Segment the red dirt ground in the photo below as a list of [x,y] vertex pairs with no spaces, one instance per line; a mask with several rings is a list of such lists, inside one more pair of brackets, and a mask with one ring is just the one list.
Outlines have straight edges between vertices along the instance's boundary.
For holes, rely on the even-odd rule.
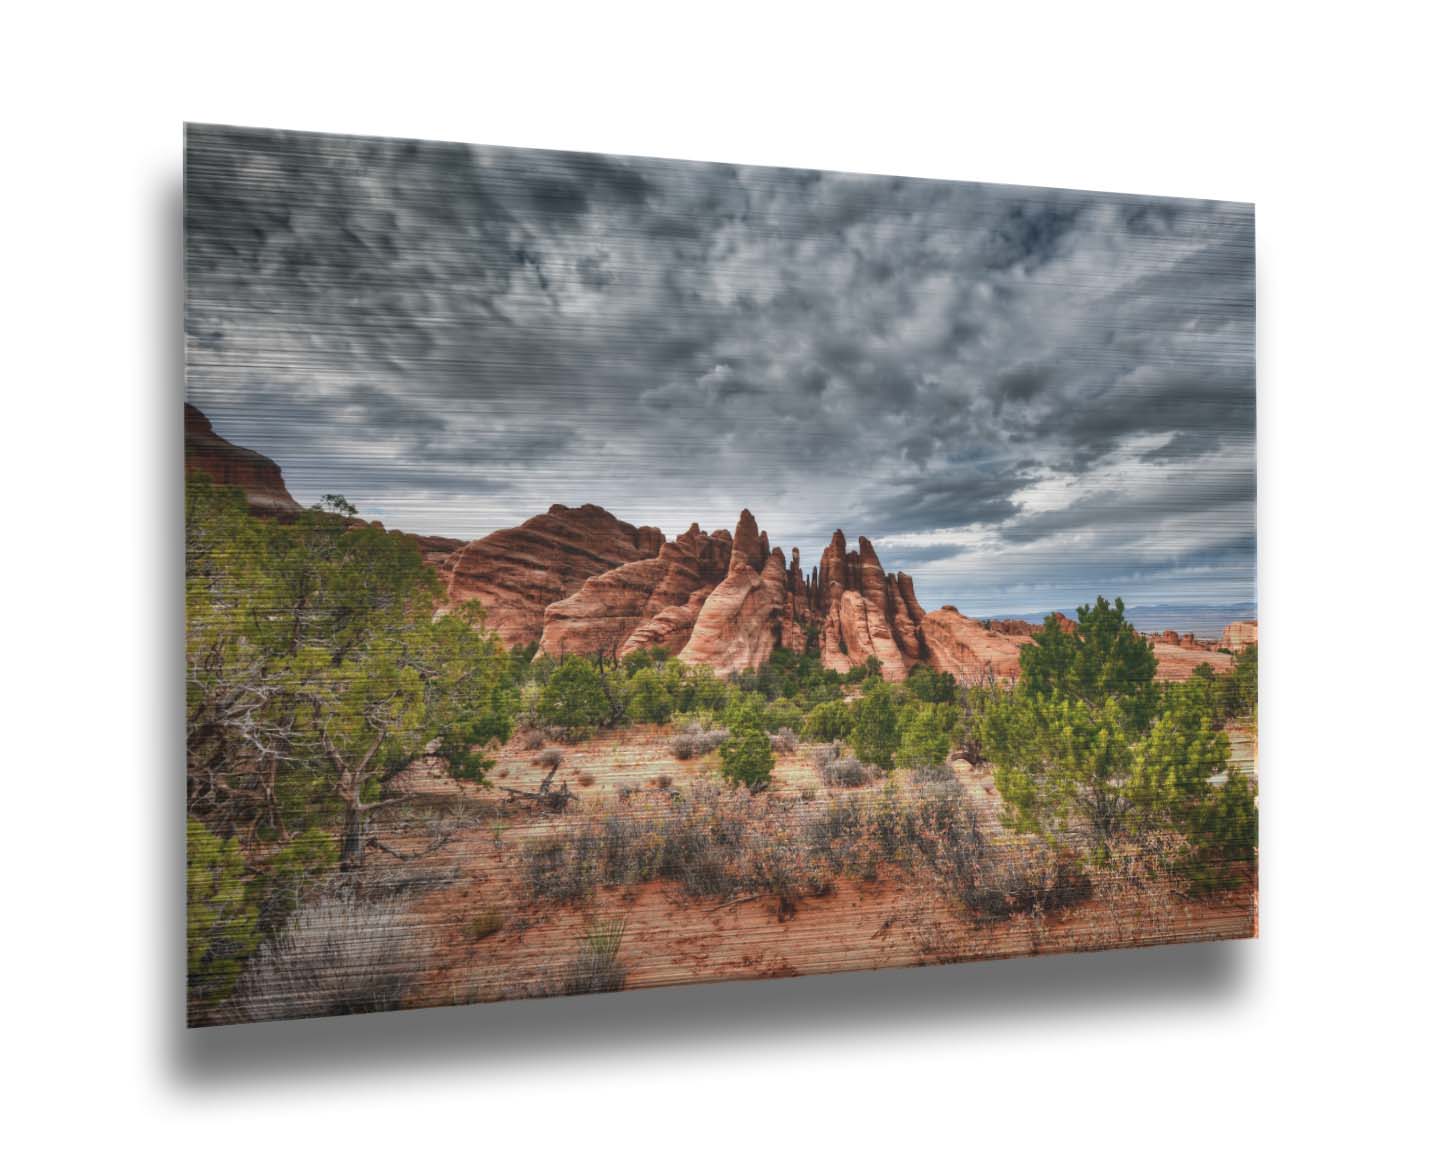
[[[825,896],[803,898],[792,916],[782,920],[772,896],[730,901],[688,899],[676,884],[656,881],[630,888],[599,888],[583,907],[529,904],[520,883],[519,852],[526,839],[549,836],[595,816],[617,799],[621,788],[655,789],[661,776],[680,790],[717,775],[710,760],[677,761],[669,754],[667,730],[640,727],[560,748],[565,758],[558,775],[579,798],[564,815],[541,812],[498,791],[455,782],[427,765],[414,766],[400,786],[418,796],[464,808],[469,826],[437,852],[409,865],[386,859],[381,868],[413,868],[442,878],[415,897],[409,909],[417,931],[429,938],[431,966],[411,996],[415,1006],[485,1001],[551,992],[592,924],[624,918],[625,930],[619,956],[629,988],[707,981],[782,976],[1114,947],[1247,937],[1256,933],[1255,893],[1249,888],[1200,901],[1113,885],[1069,910],[985,923],[955,909],[911,876],[889,867],[868,883],[841,876]],[[837,791],[824,788],[805,748],[778,758],[771,791],[821,806]],[[490,778],[496,784],[533,790],[546,772],[514,741],[501,752]],[[958,760],[954,768],[968,795],[983,811],[998,813],[1000,801],[988,772]],[[427,839],[419,830],[381,832],[387,845],[408,853],[424,847]],[[479,917],[498,914],[500,928],[485,937],[471,927]],[[1237,747],[1237,763],[1254,753]]]

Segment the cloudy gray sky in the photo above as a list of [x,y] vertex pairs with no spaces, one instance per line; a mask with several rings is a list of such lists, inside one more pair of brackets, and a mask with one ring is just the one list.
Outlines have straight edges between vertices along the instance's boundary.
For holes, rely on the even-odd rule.
[[777,545],[799,547],[809,567],[835,527],[872,538],[887,568],[910,571],[923,604],[985,615],[1069,607],[1103,593],[1137,604],[1250,603],[1255,587],[1254,213],[1249,205],[600,156],[191,126],[185,160],[187,392],[225,437],[275,458],[302,503],[336,491],[394,528],[474,538],[559,504],[598,503],[633,523],[729,529],[747,505]]

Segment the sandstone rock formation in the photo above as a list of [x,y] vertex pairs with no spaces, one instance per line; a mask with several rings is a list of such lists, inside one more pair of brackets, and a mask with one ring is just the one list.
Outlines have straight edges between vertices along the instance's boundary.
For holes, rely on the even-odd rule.
[[948,672],[958,680],[972,683],[992,674],[999,679],[1015,679],[1020,673],[1019,652],[1024,645],[1033,642],[1029,633],[1018,634],[986,627],[978,621],[963,615],[953,606],[947,605],[923,617],[922,628],[931,667],[940,672]]
[[688,664],[707,664],[722,676],[759,667],[787,636],[785,621],[790,602],[790,580],[779,548],[766,555],[753,515],[745,508],[737,524],[726,576],[704,600],[695,618],[691,633],[678,658]]
[[620,657],[644,647],[662,647],[676,654],[685,646],[702,603],[727,574],[732,552],[730,533],[722,531],[710,536],[693,523],[687,532],[662,545],[657,556],[625,564],[587,579],[575,594],[546,606],[539,651],[553,656],[600,653]]
[[[473,542],[395,532],[415,542],[426,562],[438,569],[450,602],[478,601],[486,608],[486,623],[510,647],[538,642],[540,651],[551,655],[603,653],[616,658],[646,647],[662,647],[689,664],[707,664],[722,676],[760,667],[778,647],[817,651],[824,666],[843,673],[876,659],[886,679],[900,681],[921,661],[970,683],[989,675],[1012,680],[1020,673],[1019,653],[1041,627],[1018,619],[978,622],[948,606],[926,614],[906,573],[886,574],[870,541],[862,536],[853,552],[838,529],[808,575],[795,548],[788,563],[746,508],[733,532],[704,533],[696,524],[669,543],[657,528],[628,525],[595,504],[575,508],[555,504],[545,514]],[[220,438],[202,412],[185,405],[185,468],[241,488],[255,514],[285,518],[301,512],[274,461]],[[1228,624],[1218,644],[1168,630],[1150,637],[1159,679],[1185,679],[1203,662],[1223,673],[1234,661],[1221,647],[1238,652],[1258,639],[1254,620]],[[1056,612],[1062,630],[1074,631],[1076,622]]]
[[759,667],[778,646],[801,652],[814,643],[825,666],[843,673],[876,658],[886,679],[903,680],[912,666],[924,659],[926,648],[920,622],[925,618],[908,575],[885,573],[870,541],[861,536],[857,551],[847,551],[844,533],[837,530],[808,578],[801,566],[798,550],[792,549],[788,567],[781,549],[768,549],[769,541],[747,508],[740,516],[726,577],[703,602],[680,658],[690,664],[708,664],[723,674]]
[[1172,629],[1168,629],[1160,632],[1151,634],[1151,639],[1156,642],[1186,649],[1212,651],[1217,647],[1216,643],[1198,639],[1193,632],[1188,632],[1183,635]]
[[1220,646],[1236,653],[1249,646],[1258,642],[1258,623],[1254,620],[1233,622],[1223,629],[1220,642]]
[[439,569],[451,602],[478,601],[486,608],[486,627],[496,631],[509,647],[540,641],[546,607],[576,593],[590,577],[641,560],[658,556],[665,538],[656,527],[634,527],[594,504],[572,509],[558,504],[516,528],[501,530],[457,549],[442,561]]
[[425,563],[437,568],[441,566],[446,558],[464,546],[466,542],[460,539],[438,536],[417,536],[412,534],[391,530],[393,534],[405,537],[415,542]]
[[203,473],[219,484],[236,486],[243,490],[251,511],[264,515],[287,517],[300,513],[301,507],[287,491],[279,465],[262,454],[233,444],[217,434],[206,416],[198,409],[187,403],[184,407],[184,451],[186,471]]
[[843,673],[876,657],[887,680],[903,680],[912,666],[923,658],[926,644],[920,628],[924,618],[908,575],[885,573],[870,541],[863,536],[858,539],[858,551],[847,551],[844,533],[837,530],[821,557],[809,607],[820,627],[819,642],[822,664]]

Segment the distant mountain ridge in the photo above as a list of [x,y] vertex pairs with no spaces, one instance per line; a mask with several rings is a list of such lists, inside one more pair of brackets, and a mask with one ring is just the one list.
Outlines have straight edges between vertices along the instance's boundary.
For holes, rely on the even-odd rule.
[[[988,674],[1009,679],[1019,675],[1019,653],[1048,614],[981,622],[948,605],[926,613],[905,572],[886,573],[869,539],[860,535],[853,550],[839,529],[807,574],[797,549],[774,548],[747,508],[741,511],[734,530],[704,531],[696,523],[671,541],[656,527],[631,525],[595,504],[572,508],[558,504],[517,526],[472,541],[410,536],[440,576],[450,603],[479,602],[486,611],[486,623],[511,647],[533,645],[550,656],[605,654],[617,658],[639,649],[661,647],[685,663],[709,665],[722,675],[757,669],[779,648],[817,652],[824,666],[842,673],[876,660],[885,679],[901,681],[920,663],[970,682]],[[186,469],[241,488],[256,515],[288,518],[300,512],[273,460],[220,438],[199,409],[185,405]],[[1183,679],[1202,661],[1223,670],[1231,659],[1211,640],[1171,633],[1152,638],[1162,678]],[[1234,636],[1254,643],[1254,623],[1228,625]]]

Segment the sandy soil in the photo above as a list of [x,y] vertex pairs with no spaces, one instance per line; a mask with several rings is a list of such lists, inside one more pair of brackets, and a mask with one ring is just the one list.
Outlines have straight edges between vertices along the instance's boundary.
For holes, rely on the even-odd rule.
[[[400,785],[419,800],[462,815],[467,827],[440,849],[409,865],[386,859],[380,868],[412,869],[438,880],[418,885],[408,912],[430,945],[431,967],[411,997],[415,1006],[471,1002],[552,993],[591,925],[623,918],[625,930],[619,956],[629,988],[718,980],[782,976],[1064,951],[1253,936],[1255,929],[1255,893],[1243,890],[1202,902],[1111,891],[1065,911],[985,923],[959,912],[897,869],[865,882],[841,876],[825,896],[804,898],[792,916],[782,919],[771,896],[726,902],[688,899],[672,882],[654,882],[631,888],[599,888],[583,907],[528,904],[519,877],[519,854],[527,839],[551,836],[597,816],[626,789],[686,788],[716,774],[711,760],[679,762],[668,753],[668,731],[643,727],[567,746],[556,782],[565,781],[578,798],[563,815],[536,810],[497,791],[458,783],[423,763],[412,768]],[[828,795],[804,747],[778,759],[772,788],[779,794],[824,805]],[[547,772],[513,741],[499,755],[492,782],[532,790]],[[998,812],[1000,801],[988,772],[959,760],[953,769],[978,807]],[[381,830],[387,844],[406,853],[426,847],[427,834],[414,826]],[[1253,772],[1253,751],[1245,746],[1235,758]],[[487,916],[500,927],[484,936],[475,927]]]

